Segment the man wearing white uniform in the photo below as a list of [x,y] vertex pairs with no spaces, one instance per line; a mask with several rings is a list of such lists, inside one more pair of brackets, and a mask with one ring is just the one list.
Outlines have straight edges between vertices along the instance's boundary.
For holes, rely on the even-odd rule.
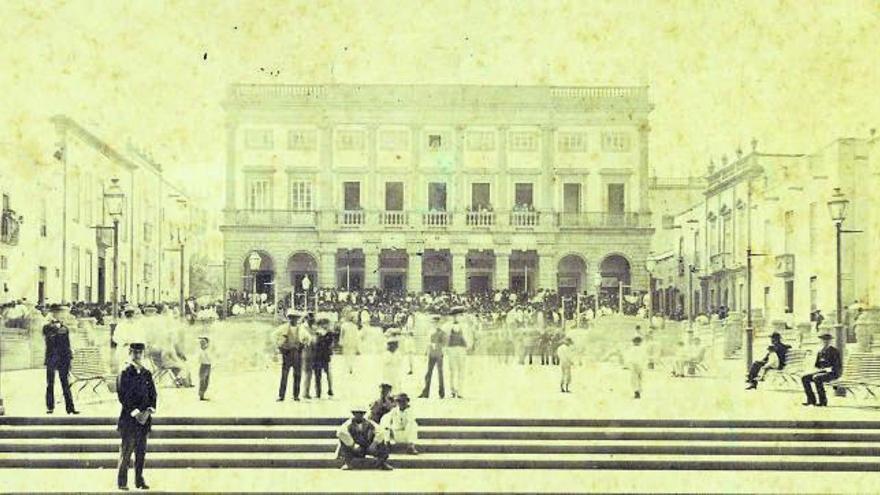
[[453,316],[453,320],[449,327],[446,351],[448,358],[452,397],[455,398],[463,398],[462,393],[465,370],[465,362],[468,347],[471,345],[471,339],[466,330],[466,325],[463,325],[459,315],[463,312],[463,308],[454,308],[450,311]]
[[413,412],[409,405],[410,401],[407,394],[401,393],[396,398],[397,406],[381,418],[380,425],[390,446],[392,451],[399,452],[405,452],[413,455],[417,455],[418,451],[416,447],[418,436],[418,426]]
[[349,312],[344,316],[342,324],[340,326],[340,341],[346,365],[348,367],[349,375],[353,373],[356,356],[360,354],[362,337],[361,331],[353,320],[357,317],[353,313]]

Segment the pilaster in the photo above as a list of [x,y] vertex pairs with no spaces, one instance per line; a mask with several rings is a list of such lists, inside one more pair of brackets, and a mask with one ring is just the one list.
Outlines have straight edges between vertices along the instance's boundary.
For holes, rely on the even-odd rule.
[[407,292],[422,292],[423,279],[422,276],[422,257],[413,251],[408,252],[407,285]]
[[467,291],[467,286],[466,282],[467,272],[466,263],[467,249],[451,249],[452,263],[452,290],[457,293],[461,293]]
[[510,262],[510,250],[502,251],[497,250],[494,252],[495,256],[495,276],[493,277],[494,289],[497,290],[502,290],[509,289],[510,276],[509,272]]
[[364,288],[378,288],[379,276],[378,270],[379,264],[379,250],[372,247],[364,247]]

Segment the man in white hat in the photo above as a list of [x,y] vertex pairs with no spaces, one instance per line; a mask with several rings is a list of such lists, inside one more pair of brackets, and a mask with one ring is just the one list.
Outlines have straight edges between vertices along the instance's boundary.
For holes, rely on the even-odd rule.
[[338,429],[336,434],[339,441],[337,452],[337,458],[343,459],[342,470],[350,470],[352,459],[358,458],[363,459],[369,456],[375,458],[381,470],[393,470],[392,466],[387,462],[389,455],[388,445],[383,432],[379,425],[369,419],[365,416],[367,408],[360,406],[355,406],[351,408],[352,417],[342,424]]

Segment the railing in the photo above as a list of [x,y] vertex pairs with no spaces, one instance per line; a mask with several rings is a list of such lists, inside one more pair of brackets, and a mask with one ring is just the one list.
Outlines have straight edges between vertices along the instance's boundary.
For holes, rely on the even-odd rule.
[[236,210],[225,212],[225,223],[229,225],[248,226],[290,226],[313,227],[316,225],[316,212],[312,211],[294,210]]
[[18,244],[21,219],[11,210],[4,210],[0,216],[0,242],[11,245],[16,245]]
[[445,227],[451,224],[451,213],[443,211],[438,212],[427,212],[422,215],[422,222],[424,226],[431,227]]
[[363,210],[353,210],[347,211],[338,212],[337,220],[338,224],[347,226],[362,225],[365,223],[365,214]]
[[732,253],[718,253],[711,255],[709,260],[710,266],[710,270],[713,272],[717,272],[722,271],[726,269],[732,268]]
[[470,226],[487,227],[495,224],[495,213],[490,211],[471,211],[467,213],[466,220],[466,224]]
[[557,224],[559,227],[578,228],[648,228],[651,224],[651,215],[630,212],[624,213],[590,212],[564,212],[558,214]]
[[384,211],[379,214],[379,221],[381,225],[392,226],[402,226],[408,224],[408,214],[403,211]]
[[510,215],[510,224],[515,227],[538,227],[540,218],[538,211],[513,211]]

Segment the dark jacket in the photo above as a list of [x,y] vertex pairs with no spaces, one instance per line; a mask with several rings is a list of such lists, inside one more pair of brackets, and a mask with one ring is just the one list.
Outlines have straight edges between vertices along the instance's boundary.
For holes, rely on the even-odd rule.
[[135,418],[130,415],[136,409],[143,411],[150,407],[155,408],[157,403],[157,393],[151,372],[143,367],[139,373],[133,364],[129,363],[120,373],[117,382],[117,393],[119,401],[122,406],[117,425],[119,431],[128,430],[134,428],[142,428],[149,432],[151,428],[152,417],[144,425],[140,425]]
[[61,322],[50,322],[43,327],[43,333],[46,347],[44,361],[44,365],[57,368],[69,366],[72,359],[72,352],[69,337],[69,332],[58,332],[63,325]]
[[842,364],[839,351],[834,346],[829,346],[821,350],[817,353],[817,357],[815,363],[815,368],[831,368],[831,374],[835,377],[839,377],[842,372]]
[[334,341],[334,333],[328,332],[321,335],[320,334],[316,336],[316,340],[314,344],[313,365],[315,367],[319,367],[331,361],[333,343]]
[[779,370],[784,369],[786,362],[786,357],[788,350],[792,347],[788,345],[781,342],[777,342],[772,344],[775,352],[779,360]]

